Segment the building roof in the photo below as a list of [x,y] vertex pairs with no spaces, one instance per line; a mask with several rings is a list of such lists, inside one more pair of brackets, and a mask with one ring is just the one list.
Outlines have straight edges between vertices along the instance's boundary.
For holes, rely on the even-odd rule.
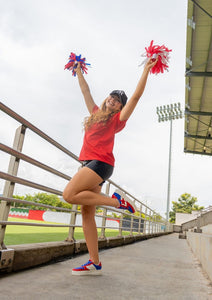
[[205,155],[212,155],[212,0],[188,0],[187,23],[186,61],[185,86],[185,124],[184,147],[184,152],[189,153]]

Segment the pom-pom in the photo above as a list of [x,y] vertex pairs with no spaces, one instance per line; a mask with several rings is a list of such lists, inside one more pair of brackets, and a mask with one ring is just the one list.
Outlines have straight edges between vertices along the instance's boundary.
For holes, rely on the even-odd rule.
[[71,71],[72,71],[72,75],[75,76],[76,76],[76,69],[79,62],[82,72],[82,73],[86,73],[87,75],[87,70],[88,70],[86,66],[91,64],[85,62],[86,60],[86,58],[81,58],[81,55],[78,55],[78,56],[74,53],[71,52],[70,56],[69,57],[69,62],[65,65],[64,70],[67,69]]
[[157,59],[155,58],[158,58],[158,60],[156,64],[150,71],[150,73],[156,74],[160,73],[164,73],[164,71],[168,71],[169,56],[169,52],[173,51],[169,49],[163,45],[161,46],[157,45],[153,45],[153,40],[152,40],[149,47],[145,47],[146,52],[140,56],[147,58],[139,65],[147,64],[146,63],[150,57],[153,61]]

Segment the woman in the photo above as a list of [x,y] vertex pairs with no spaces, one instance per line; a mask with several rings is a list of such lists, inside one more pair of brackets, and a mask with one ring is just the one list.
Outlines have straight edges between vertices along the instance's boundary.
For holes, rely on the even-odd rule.
[[100,194],[102,185],[112,174],[114,166],[114,157],[112,152],[113,148],[115,133],[121,131],[125,126],[126,122],[131,115],[144,91],[149,72],[153,66],[157,63],[157,59],[149,59],[145,66],[142,74],[134,93],[128,102],[124,91],[116,90],[110,93],[103,103],[100,108],[95,103],[91,95],[89,87],[81,71],[79,63],[76,69],[76,72],[81,90],[88,110],[90,115],[85,121],[84,125],[85,129],[85,133],[84,140],[80,155],[79,160],[83,161],[83,166],[70,181],[63,192],[63,197],[68,203],[81,205],[84,234],[90,258],[88,262],[80,267],[72,270],[72,275],[97,275],[101,274],[102,266],[99,260],[98,247],[98,237],[95,219],[95,213],[96,205],[100,206],[105,205],[128,210],[134,214],[135,208],[133,204],[121,199],[120,195],[114,193],[111,198]]

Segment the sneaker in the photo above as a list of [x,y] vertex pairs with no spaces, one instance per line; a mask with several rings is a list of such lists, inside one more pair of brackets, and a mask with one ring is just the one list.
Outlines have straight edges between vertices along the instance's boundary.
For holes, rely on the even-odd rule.
[[133,202],[124,200],[125,199],[120,197],[122,196],[116,192],[114,194],[113,192],[112,198],[114,198],[118,200],[120,205],[118,208],[121,209],[127,210],[132,213],[135,213],[136,209],[136,208]]
[[72,275],[80,275],[78,276],[85,275],[101,275],[102,273],[102,268],[101,261],[98,265],[94,264],[90,259],[89,261],[80,267],[72,269]]

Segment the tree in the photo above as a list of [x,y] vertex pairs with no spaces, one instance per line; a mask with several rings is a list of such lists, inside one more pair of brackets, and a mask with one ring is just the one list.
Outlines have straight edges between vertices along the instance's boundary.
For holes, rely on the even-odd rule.
[[197,198],[192,196],[190,195],[192,194],[184,193],[178,199],[178,201],[172,201],[173,206],[172,209],[169,214],[170,220],[171,223],[175,223],[175,220],[176,212],[183,213],[192,213],[192,211],[198,211],[204,209],[204,207],[203,206],[199,206],[196,204],[195,203],[197,202]]

